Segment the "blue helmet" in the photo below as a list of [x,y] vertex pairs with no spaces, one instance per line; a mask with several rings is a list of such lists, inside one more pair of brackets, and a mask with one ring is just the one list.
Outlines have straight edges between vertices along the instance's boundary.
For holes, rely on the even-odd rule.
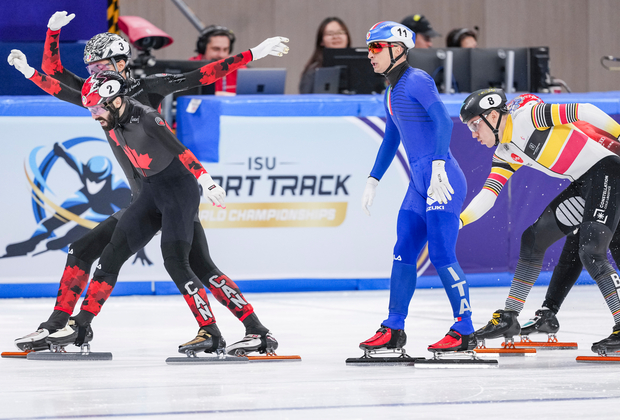
[[371,27],[366,36],[367,45],[373,42],[381,41],[394,42],[392,43],[400,42],[404,44],[407,49],[412,49],[415,45],[415,33],[405,26],[396,22],[390,21],[382,21]]

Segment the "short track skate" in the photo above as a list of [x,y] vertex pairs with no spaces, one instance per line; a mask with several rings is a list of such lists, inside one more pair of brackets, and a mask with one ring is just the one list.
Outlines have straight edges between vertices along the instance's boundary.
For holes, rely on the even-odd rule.
[[603,349],[599,349],[597,356],[578,356],[576,359],[577,362],[604,363],[620,363],[620,351],[608,352],[606,348],[601,348]]
[[171,365],[188,364],[227,364],[234,363],[236,364],[249,362],[248,357],[227,356],[223,348],[218,348],[215,352],[206,354],[211,354],[211,356],[197,356],[196,351],[190,350],[185,351],[185,357],[170,357],[166,359],[166,363]]
[[540,350],[574,350],[578,349],[578,344],[575,342],[559,342],[555,334],[548,334],[548,341],[532,341],[527,335],[523,336],[520,336],[520,341],[513,343],[516,348],[534,348]]
[[[520,337],[520,342],[514,342],[515,348],[535,348],[541,350],[572,350],[578,348],[578,344],[574,342],[561,342],[557,339],[556,335],[560,328],[560,324],[555,314],[550,309],[542,308],[537,310],[534,317],[526,322],[521,328]],[[534,341],[529,337],[534,334],[547,334],[548,338],[547,341]]]
[[[265,335],[255,334],[248,334],[241,340],[231,345],[226,348],[226,353],[232,356],[241,357],[245,357],[251,362],[282,362],[301,361],[300,355],[289,355],[283,356],[277,355],[275,351],[278,347],[278,342],[270,332]],[[259,355],[249,355],[256,352]]]
[[359,358],[350,358],[346,359],[345,364],[353,366],[370,366],[374,365],[383,366],[412,366],[415,361],[424,360],[424,358],[412,357],[407,354],[405,348],[396,348],[394,349],[378,349],[374,350],[364,349],[364,355]]
[[476,351],[470,350],[464,351],[454,351],[450,352],[438,351],[433,351],[433,357],[428,359],[423,358],[420,360],[416,360],[413,365],[417,368],[494,368],[498,367],[498,361],[493,359],[482,359],[477,356]]
[[588,362],[611,363],[616,363],[620,362],[620,325],[616,324],[614,327],[614,332],[607,338],[593,344],[591,350],[599,355],[597,356],[580,356],[576,358],[576,362]]
[[66,345],[62,345],[50,344],[50,348],[49,351],[36,351],[28,352],[26,358],[30,360],[59,361],[108,361],[113,359],[112,353],[108,352],[90,352],[90,344],[86,343],[80,347],[80,352],[66,352]]
[[479,355],[483,354],[486,355],[513,356],[536,356],[536,348],[516,347],[515,345],[513,337],[505,337],[505,342],[501,344],[500,348],[487,348],[484,339],[478,339],[477,347],[473,350]]

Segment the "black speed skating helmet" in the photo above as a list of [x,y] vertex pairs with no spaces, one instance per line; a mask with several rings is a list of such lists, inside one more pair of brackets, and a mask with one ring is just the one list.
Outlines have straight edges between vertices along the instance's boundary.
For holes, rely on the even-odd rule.
[[462,122],[466,123],[473,118],[483,114],[485,114],[492,110],[496,110],[502,114],[506,113],[507,111],[506,105],[507,99],[503,90],[494,88],[478,90],[470,94],[465,100],[460,111],[460,118]]

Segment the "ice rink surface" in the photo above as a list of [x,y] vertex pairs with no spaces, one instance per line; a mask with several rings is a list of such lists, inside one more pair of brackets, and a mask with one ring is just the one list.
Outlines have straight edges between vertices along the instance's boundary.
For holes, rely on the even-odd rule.
[[[178,355],[176,347],[194,337],[198,327],[181,296],[112,297],[93,323],[95,335],[91,350],[113,352],[112,362],[67,362],[0,359],[0,419],[130,419],[141,418],[168,419],[464,419],[511,418],[558,419],[615,418],[620,400],[620,364],[585,364],[574,361],[577,355],[591,355],[590,344],[610,335],[613,321],[597,286],[578,286],[572,291],[558,317],[561,325],[559,340],[579,342],[579,350],[540,351],[535,357],[501,357],[497,369],[421,369],[413,367],[367,367],[345,366],[345,358],[361,356],[358,343],[372,336],[387,313],[388,291],[372,291],[246,295],[264,324],[269,327],[280,344],[278,355],[300,354],[302,362],[182,366],[166,365],[165,358]],[[412,302],[406,330],[408,337],[407,352],[413,356],[428,356],[426,346],[442,338],[452,323],[448,301],[443,290],[417,290]],[[0,350],[14,351],[13,339],[31,332],[52,313],[53,299],[0,299]],[[474,288],[470,290],[476,329],[486,324],[495,309],[503,308],[508,288]],[[232,343],[244,335],[243,325],[212,298],[211,304],[225,338]],[[543,300],[546,287],[534,287],[520,318],[521,324],[531,317]]]

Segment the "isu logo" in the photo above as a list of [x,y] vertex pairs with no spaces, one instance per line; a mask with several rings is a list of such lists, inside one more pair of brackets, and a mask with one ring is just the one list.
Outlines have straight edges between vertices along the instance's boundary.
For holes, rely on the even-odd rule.
[[511,158],[515,161],[519,163],[523,163],[523,159],[517,155],[513,153],[511,154]]

